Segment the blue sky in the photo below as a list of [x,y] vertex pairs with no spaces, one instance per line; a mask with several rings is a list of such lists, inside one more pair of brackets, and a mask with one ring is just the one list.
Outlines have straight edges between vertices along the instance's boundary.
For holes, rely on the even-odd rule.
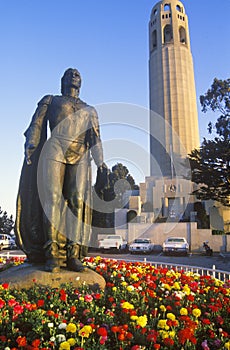
[[[0,86],[1,100],[0,110],[1,126],[1,159],[0,206],[15,217],[15,204],[23,156],[24,132],[28,125],[37,103],[41,97],[47,94],[60,94],[60,79],[67,67],[77,68],[81,73],[83,81],[81,92],[81,98],[91,105],[99,105],[119,102],[148,108],[148,26],[151,10],[157,1],[149,0],[97,0],[32,0],[0,0],[0,41],[1,45],[0,66],[1,82]],[[210,87],[214,77],[224,79],[229,78],[229,70],[230,54],[229,45],[230,23],[229,19],[230,7],[230,0],[183,0],[189,22],[191,45],[194,62],[196,89],[199,115],[200,135],[205,137],[208,121],[212,118],[200,112],[198,97]],[[148,170],[136,173],[132,173],[132,165],[126,163],[137,183],[145,180],[143,176],[148,176]],[[148,135],[144,132],[141,143],[148,154]],[[126,133],[125,128],[116,131],[124,140]],[[106,139],[106,128],[102,132],[102,139]],[[134,131],[133,144],[138,137]],[[148,120],[143,120],[143,124],[147,125]],[[131,131],[127,129],[130,138]]]

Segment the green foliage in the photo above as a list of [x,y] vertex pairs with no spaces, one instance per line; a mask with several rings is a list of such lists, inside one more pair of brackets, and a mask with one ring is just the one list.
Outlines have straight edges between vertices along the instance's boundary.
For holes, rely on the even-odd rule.
[[221,114],[217,119],[217,121],[214,126],[210,121],[208,130],[211,134],[215,127],[216,132],[219,136],[229,140],[230,126],[230,79],[223,80],[219,80],[215,78],[211,87],[205,94],[200,96],[200,102],[202,107],[202,111],[205,113],[211,109],[213,112],[217,112]]
[[[192,181],[200,185],[199,189],[193,192],[200,199],[206,200],[210,199],[218,201],[224,205],[229,206],[230,186],[230,79],[222,81],[222,80],[215,79],[211,87],[205,95],[200,96],[200,100],[202,107],[202,111],[206,113],[209,110],[221,113],[215,124],[215,129],[218,136],[211,140],[204,139],[200,148],[193,150],[189,156],[192,173]],[[214,130],[213,123],[209,122],[209,131],[211,134]]]
[[194,204],[194,209],[197,213],[197,219],[198,223],[197,224],[198,228],[200,228],[205,229],[210,227],[209,216],[208,216],[204,207],[201,202],[197,202],[195,203]]
[[5,234],[10,234],[14,226],[13,216],[11,215],[9,218],[7,212],[2,210],[0,206],[0,233]]
[[[93,217],[93,226],[95,227],[114,228],[114,212],[116,208],[123,208],[123,194],[128,190],[138,190],[139,186],[135,184],[135,180],[134,179],[129,172],[128,168],[121,163],[116,163],[112,168],[112,170],[109,175],[109,188],[105,189],[102,193],[102,198],[103,202],[100,202],[100,208],[97,208],[97,205],[94,206]],[[97,203],[97,199],[96,197],[97,195],[94,191],[94,200],[93,198],[94,203]],[[106,206],[106,210],[103,210],[103,206]]]

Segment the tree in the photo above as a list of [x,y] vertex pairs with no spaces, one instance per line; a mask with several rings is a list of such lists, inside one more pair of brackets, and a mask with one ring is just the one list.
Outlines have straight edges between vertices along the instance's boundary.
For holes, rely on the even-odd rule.
[[112,187],[115,194],[116,207],[118,208],[122,208],[123,206],[123,196],[126,191],[131,190],[138,190],[139,186],[135,184],[135,180],[134,179],[130,174],[128,168],[121,163],[118,163],[112,167],[111,186]]
[[197,198],[205,200],[211,199],[219,202],[226,206],[230,206],[229,200],[230,192],[230,79],[224,80],[219,80],[215,78],[211,87],[205,94],[200,96],[200,100],[203,112],[205,113],[210,110],[214,112],[220,113],[214,126],[210,121],[208,127],[210,135],[215,131],[217,135],[213,140],[208,140],[204,138],[200,148],[193,150],[189,156],[192,172],[192,181],[200,185],[198,189],[192,193],[197,196]]
[[[110,228],[114,227],[114,212],[116,208],[123,208],[123,196],[126,190],[138,190],[139,186],[135,184],[135,180],[134,179],[129,172],[128,168],[121,163],[118,163],[112,167],[112,170],[109,175],[109,187],[102,191],[101,196],[104,202],[100,205],[106,205],[106,209],[104,213],[102,206],[99,210],[94,209],[93,214],[93,226],[98,227],[110,227]],[[96,196],[99,195],[94,192],[94,203],[98,202],[97,201]]]
[[13,216],[11,215],[9,218],[7,212],[2,210],[0,206],[0,233],[5,234],[10,234],[14,226]]

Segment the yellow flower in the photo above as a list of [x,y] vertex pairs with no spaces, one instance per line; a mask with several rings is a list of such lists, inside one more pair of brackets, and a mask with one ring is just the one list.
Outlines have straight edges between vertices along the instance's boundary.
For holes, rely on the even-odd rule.
[[159,328],[166,329],[166,330],[170,328],[167,326],[167,320],[165,319],[160,319],[158,322],[157,327]]
[[171,332],[167,332],[169,333],[169,337],[173,339],[175,338],[176,332],[174,331],[169,331]]
[[161,305],[160,308],[161,311],[164,312],[166,311],[166,307],[163,305]]
[[170,291],[171,290],[171,286],[168,284],[164,284],[161,286],[165,289],[169,290]]
[[138,316],[134,315],[133,315],[129,318],[134,321],[138,319]]
[[87,337],[88,338],[90,334],[91,334],[93,330],[91,326],[90,325],[86,325],[81,329],[80,329],[78,333],[79,335],[79,336],[83,337]]
[[128,286],[127,287],[127,291],[131,292],[135,290],[134,286],[130,285]]
[[134,305],[129,303],[130,302],[123,302],[121,305],[122,308],[127,309],[134,309]]
[[197,308],[193,309],[192,312],[193,316],[197,317],[196,318],[200,317],[201,313],[201,310]]
[[74,338],[70,338],[66,341],[71,345],[69,346],[74,346],[76,344],[76,340]]
[[167,313],[166,317],[167,315],[167,319],[169,319],[173,321],[177,318],[176,317],[173,313]]
[[186,285],[183,287],[183,291],[186,295],[190,295],[191,293],[191,291],[188,285]]
[[117,289],[117,287],[115,286],[111,289],[114,291],[118,290]]
[[112,275],[115,276],[117,275],[117,271],[113,271]]
[[122,287],[123,286],[126,286],[128,283],[125,281],[121,282]]
[[137,325],[141,326],[143,328],[146,326],[147,322],[147,316],[145,315],[143,316],[138,317],[137,322],[136,320],[137,324]]
[[73,323],[69,323],[66,327],[66,332],[75,333],[77,329],[76,325]]
[[228,341],[228,342],[224,344],[224,348],[228,350],[230,350],[230,341]]
[[187,316],[188,314],[188,312],[186,308],[181,308],[180,311],[180,315]]
[[160,330],[159,332],[163,340],[164,339],[169,337],[169,333],[164,330]]
[[65,341],[66,342],[62,342],[59,347],[59,350],[70,350],[70,346],[69,342]]
[[139,278],[136,273],[134,273],[130,275],[130,279],[131,277],[134,281],[138,281],[139,279]]
[[180,284],[178,282],[174,282],[173,287],[174,289],[179,290],[180,290]]

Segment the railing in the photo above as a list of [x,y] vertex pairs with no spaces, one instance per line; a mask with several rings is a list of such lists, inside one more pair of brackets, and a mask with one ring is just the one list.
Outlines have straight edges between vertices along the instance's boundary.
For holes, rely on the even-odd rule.
[[[166,267],[164,268],[172,269],[179,272],[182,271],[188,272],[190,271],[194,273],[196,273],[202,276],[206,276],[204,275],[210,276],[214,278],[216,278],[222,281],[230,281],[230,272],[216,269],[215,265],[213,265],[212,269],[208,268],[186,265],[180,265],[168,263],[157,262],[149,261],[145,258],[142,262],[150,264],[156,267],[157,268],[161,267],[162,268]],[[138,260],[125,259],[126,261],[135,262]]]

